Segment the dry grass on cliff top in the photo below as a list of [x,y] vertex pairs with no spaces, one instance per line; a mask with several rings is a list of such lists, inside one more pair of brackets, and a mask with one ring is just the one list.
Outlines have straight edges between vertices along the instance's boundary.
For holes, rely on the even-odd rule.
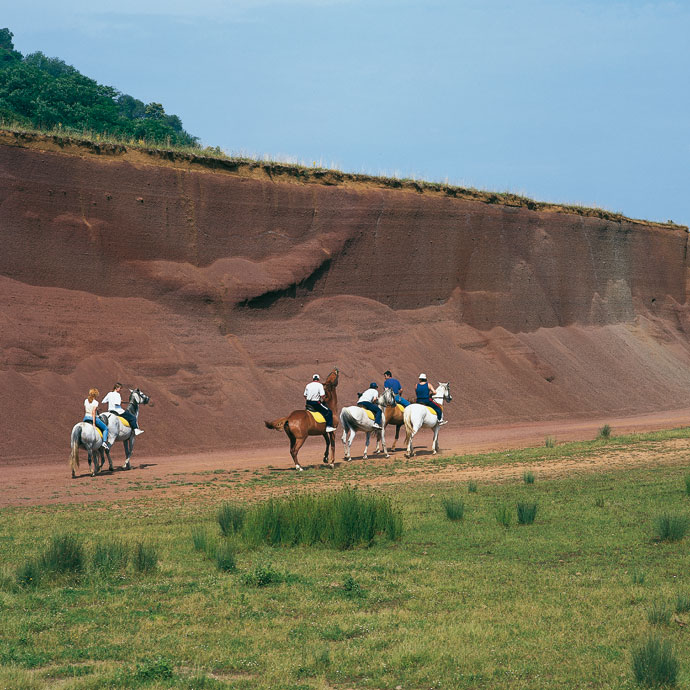
[[[397,542],[379,538],[370,546],[341,551],[320,546],[252,547],[236,537],[223,538],[216,517],[223,500],[238,501],[233,490],[204,504],[157,497],[106,504],[39,507],[1,510],[0,558],[5,574],[0,580],[0,687],[89,689],[117,687],[180,688],[512,688],[634,687],[631,651],[651,635],[671,643],[680,666],[679,685],[690,682],[690,606],[689,535],[678,541],[661,540],[654,526],[663,515],[683,517],[690,513],[690,463],[657,466],[656,454],[670,438],[657,441],[645,437],[645,466],[545,481],[538,472],[532,483],[520,478],[490,484],[409,479],[386,492],[403,518],[403,535]],[[23,565],[42,554],[52,534],[74,533],[86,546],[86,565],[78,575],[51,575],[36,585],[16,583]],[[158,555],[157,568],[142,572],[129,565],[99,572],[90,564],[96,545],[130,544],[146,541]],[[236,568],[222,571],[204,552],[203,542],[230,547]],[[283,493],[329,488],[329,473],[314,478],[321,486],[294,481]],[[517,504],[537,505],[534,524],[518,525]],[[462,504],[461,520],[449,520],[444,506]],[[592,442],[588,450],[593,461],[608,445]],[[560,447],[526,451],[525,461]],[[253,498],[245,493],[241,506],[263,501],[260,494]],[[439,468],[431,463],[419,472],[432,476]],[[500,464],[500,457],[493,453],[487,461]],[[503,461],[512,465],[514,452]]]
[[347,173],[333,168],[325,168],[315,162],[311,166],[294,162],[283,162],[272,160],[268,156],[260,157],[228,154],[219,147],[186,147],[162,144],[143,140],[123,139],[86,130],[78,132],[62,129],[38,130],[0,120],[0,143],[10,143],[31,148],[55,147],[68,154],[73,149],[107,155],[123,156],[132,150],[154,161],[238,174],[261,175],[284,182],[317,183],[332,185],[358,185],[433,194],[491,204],[524,208],[535,211],[571,214],[619,222],[633,222],[663,227],[686,228],[669,221],[662,223],[629,218],[619,213],[600,208],[569,204],[558,204],[536,201],[527,197],[509,192],[495,192],[406,177]]

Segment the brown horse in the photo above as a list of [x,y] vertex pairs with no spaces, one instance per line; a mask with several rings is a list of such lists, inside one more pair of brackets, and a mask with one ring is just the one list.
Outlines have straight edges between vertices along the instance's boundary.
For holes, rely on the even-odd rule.
[[[265,422],[267,428],[277,430],[284,430],[290,441],[290,453],[295,464],[295,469],[300,471],[303,469],[298,462],[298,453],[308,436],[323,436],[326,442],[326,449],[323,459],[324,463],[334,467],[335,457],[335,439],[334,432],[325,432],[326,426],[325,422],[317,422],[311,413],[306,410],[295,410],[288,416]],[[339,370],[335,368],[326,379],[324,383],[325,394],[324,403],[333,413],[333,426],[336,427],[338,423],[337,387]],[[331,459],[328,463],[329,451]]]
[[386,406],[384,409],[384,429],[389,425],[394,425],[396,428],[395,438],[390,449],[391,453],[395,451],[399,436],[401,426],[404,426],[404,417],[403,419],[404,408],[396,403],[391,406]]

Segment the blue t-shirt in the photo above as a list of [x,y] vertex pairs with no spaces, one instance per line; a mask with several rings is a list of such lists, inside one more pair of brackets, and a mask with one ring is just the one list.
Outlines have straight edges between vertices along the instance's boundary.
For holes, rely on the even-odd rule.
[[430,398],[429,386],[427,382],[422,384],[418,383],[416,386],[416,397],[418,402],[428,402]]
[[388,388],[392,390],[395,395],[398,395],[402,387],[400,383],[397,379],[393,378],[387,378],[384,383],[384,388]]

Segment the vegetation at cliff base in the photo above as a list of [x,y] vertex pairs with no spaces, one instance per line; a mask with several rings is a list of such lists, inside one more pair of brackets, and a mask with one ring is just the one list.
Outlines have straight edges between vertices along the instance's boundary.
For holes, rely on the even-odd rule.
[[49,58],[40,51],[25,55],[14,49],[12,32],[6,27],[0,30],[0,121],[46,130],[57,129],[77,132],[88,131],[155,144],[165,143],[176,146],[198,146],[198,139],[185,131],[179,116],[167,114],[160,103],[145,103],[110,86],[101,85],[58,58]]

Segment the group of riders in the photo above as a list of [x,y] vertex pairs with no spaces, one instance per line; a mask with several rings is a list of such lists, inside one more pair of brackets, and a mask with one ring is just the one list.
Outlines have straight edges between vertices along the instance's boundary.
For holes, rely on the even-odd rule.
[[[336,431],[333,422],[333,412],[323,403],[326,393],[318,374],[314,374],[311,382],[306,385],[304,392],[307,410],[323,414],[326,422],[326,432]],[[440,425],[447,423],[447,420],[443,420],[443,408],[434,401],[432,397],[436,394],[436,390],[428,381],[425,373],[420,373],[415,390],[416,403],[422,404],[431,408],[436,412]],[[357,405],[372,412],[375,418],[373,428],[382,429],[382,407],[377,404],[379,396],[377,382],[371,382],[367,390],[358,394]],[[384,388],[391,389],[394,396],[395,403],[407,407],[411,402],[402,396],[403,387],[398,379],[393,377],[391,371],[384,371]]]
[[[122,408],[122,400],[120,392],[122,388],[122,384],[117,381],[109,393],[103,399],[100,404],[107,405],[107,412],[115,414],[125,419],[136,435],[143,433],[142,429],[138,428],[137,417],[129,411]],[[103,440],[102,446],[105,450],[109,450],[111,446],[108,442],[108,426],[98,415],[97,410],[99,405],[98,398],[101,396],[97,388],[91,388],[84,402],[85,413],[83,421],[90,423],[102,432]]]

